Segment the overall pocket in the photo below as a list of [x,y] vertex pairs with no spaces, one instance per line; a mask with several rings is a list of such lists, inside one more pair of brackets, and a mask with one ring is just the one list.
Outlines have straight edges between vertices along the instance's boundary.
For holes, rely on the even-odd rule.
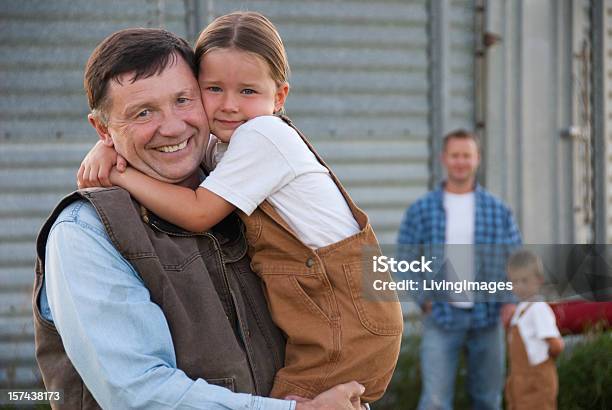
[[[350,298],[361,323],[367,330],[376,335],[387,336],[400,335],[403,330],[403,319],[401,309],[396,292],[387,290],[376,291],[368,288],[372,286],[373,280],[368,280],[364,277],[363,262],[353,262],[348,264],[343,264],[344,275]],[[390,277],[386,278],[380,278],[386,281],[391,281]],[[337,288],[336,293],[340,292]]]
[[[329,282],[316,274],[300,274],[278,273],[268,274],[264,272],[262,276],[266,296],[272,317],[276,325],[287,335],[286,366],[295,365],[301,362],[308,362],[308,366],[319,365],[328,360],[334,360],[340,348],[340,340],[338,320],[339,316],[338,309]],[[294,347],[298,349],[301,355],[306,354],[310,359],[306,361],[294,354]]]

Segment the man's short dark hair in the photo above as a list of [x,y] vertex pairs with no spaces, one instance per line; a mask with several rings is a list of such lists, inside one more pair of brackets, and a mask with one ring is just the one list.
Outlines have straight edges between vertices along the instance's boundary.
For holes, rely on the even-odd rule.
[[457,129],[446,134],[443,140],[443,151],[445,151],[447,147],[448,143],[451,139],[472,139],[476,144],[479,151],[480,149],[480,140],[478,136],[474,133],[463,129]]
[[147,28],[132,28],[118,31],[105,38],[96,48],[90,56],[86,65],[84,80],[84,86],[87,94],[89,107],[94,115],[101,115],[101,120],[106,122],[105,113],[108,85],[111,80],[116,80],[120,75],[130,72],[135,73],[130,81],[134,82],[142,78],[147,78],[161,73],[169,64],[173,64],[179,57],[184,59],[197,77],[197,69],[194,52],[186,41],[170,32],[161,29]]

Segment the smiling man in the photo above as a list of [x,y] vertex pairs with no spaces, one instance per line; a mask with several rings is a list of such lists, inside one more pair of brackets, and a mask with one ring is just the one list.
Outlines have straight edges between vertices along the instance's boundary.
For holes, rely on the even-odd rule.
[[[285,340],[270,318],[259,278],[250,270],[243,230],[236,215],[231,215],[208,232],[196,234],[183,231],[148,212],[119,187],[76,191],[61,201],[43,226],[37,240],[36,280],[33,300],[37,359],[47,391],[63,391],[63,403],[52,403],[53,408],[118,409],[282,409],[357,408],[362,387],[355,382],[337,386],[311,401],[297,402],[266,398],[277,370],[283,365]],[[210,136],[196,77],[195,56],[185,40],[159,29],[128,29],[110,35],[93,52],[86,67],[85,82],[91,113],[88,118],[103,144],[111,145],[134,167],[155,179],[196,188],[205,176],[200,166]]]
[[[508,207],[480,186],[475,180],[480,160],[479,145],[477,135],[464,130],[458,130],[445,135],[441,160],[448,178],[435,190],[414,202],[407,211],[401,225],[398,240],[401,258],[413,259],[414,255],[406,256],[423,245],[443,245],[446,264],[445,279],[457,282],[488,279],[505,280],[504,258],[486,258],[471,245],[483,245],[478,250],[491,249],[505,255],[521,242],[520,234]],[[505,360],[503,334],[500,315],[509,317],[512,304],[502,308],[501,297],[491,301],[475,298],[475,294],[450,292],[432,302],[432,293],[421,292],[418,300],[424,314],[424,327],[421,345],[421,367],[423,386],[418,409],[452,409],[455,380],[460,354],[465,349],[467,353],[468,390],[474,409],[500,409],[504,377]],[[451,273],[447,266],[454,267]]]

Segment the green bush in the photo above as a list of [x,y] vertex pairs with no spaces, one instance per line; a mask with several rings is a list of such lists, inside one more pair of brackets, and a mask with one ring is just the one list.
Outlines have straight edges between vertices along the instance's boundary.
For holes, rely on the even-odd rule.
[[612,409],[612,332],[594,332],[586,335],[584,340],[565,352],[558,361],[559,390],[558,401],[558,408],[571,410],[578,409]]
[[415,336],[405,338],[402,342],[402,349],[400,355],[391,383],[382,399],[374,404],[372,407],[377,410],[393,410],[401,408],[410,409],[416,408],[419,399],[421,388],[419,354],[420,338]]
[[[421,340],[419,336],[412,335],[404,338],[402,344],[402,348],[396,369],[389,387],[383,398],[379,401],[373,404],[372,408],[376,410],[385,410],[416,409],[419,399],[421,391],[420,358],[420,344]],[[466,409],[470,409],[469,398],[466,389],[466,380],[467,370],[464,358],[460,358],[456,386],[454,402],[454,409],[459,410]]]
[[[594,331],[584,336],[583,340],[568,348],[557,361],[559,382],[558,408],[563,410],[604,409],[612,409],[612,332]],[[421,389],[419,354],[420,339],[417,335],[404,338],[398,363],[390,385],[384,397],[372,406],[374,410],[388,410],[413,409],[417,407]],[[470,403],[466,388],[467,372],[465,362],[462,357],[459,364],[455,390],[454,410],[470,409]]]

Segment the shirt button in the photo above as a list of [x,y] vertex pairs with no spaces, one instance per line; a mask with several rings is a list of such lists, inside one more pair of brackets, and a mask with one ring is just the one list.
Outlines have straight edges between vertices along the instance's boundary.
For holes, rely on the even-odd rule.
[[306,261],[306,265],[309,269],[310,268],[314,265],[314,260],[312,258],[308,258]]

